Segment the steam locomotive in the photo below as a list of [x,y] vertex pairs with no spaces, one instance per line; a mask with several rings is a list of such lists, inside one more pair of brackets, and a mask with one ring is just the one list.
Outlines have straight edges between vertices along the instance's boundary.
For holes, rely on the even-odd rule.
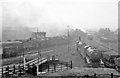
[[98,66],[98,65],[101,66],[103,65],[102,56],[102,52],[101,52],[97,49],[96,48],[86,44],[86,43],[82,41],[80,37],[79,36],[79,40],[76,44],[77,48],[76,46],[77,50],[77,52],[81,55],[85,62],[86,63],[93,66],[93,65]]

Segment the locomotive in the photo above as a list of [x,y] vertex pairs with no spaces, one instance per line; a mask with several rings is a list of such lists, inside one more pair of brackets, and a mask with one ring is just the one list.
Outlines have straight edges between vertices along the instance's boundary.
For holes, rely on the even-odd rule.
[[101,52],[97,49],[96,48],[86,44],[86,43],[81,40],[81,38],[78,39],[80,40],[76,43],[77,45],[77,52],[81,55],[85,62],[86,63],[92,65],[96,65],[94,64],[99,65],[103,65],[102,56],[102,52]]

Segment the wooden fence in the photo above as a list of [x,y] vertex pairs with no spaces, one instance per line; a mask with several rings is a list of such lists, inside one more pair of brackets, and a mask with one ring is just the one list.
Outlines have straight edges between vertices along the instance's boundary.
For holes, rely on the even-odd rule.
[[[36,64],[33,63],[31,64],[28,63],[25,67],[23,64],[19,65],[15,65],[11,66],[3,67],[1,72],[2,74],[1,73],[2,77],[11,76],[19,76],[27,74],[34,75],[34,76],[37,75],[37,68]],[[39,65],[39,72],[43,72],[46,71],[46,73],[49,72],[54,72],[67,70],[71,68],[72,68],[72,61],[70,62],[65,62],[57,63],[57,64],[53,61],[50,63],[43,64],[45,63],[43,63]],[[49,62],[48,60],[47,62]]]
[[24,67],[24,65],[21,65],[17,66],[13,65],[13,67],[8,66],[4,68],[2,68],[2,77],[9,76],[19,76],[23,75],[27,73],[34,75],[35,75],[36,71],[35,73],[36,68],[35,64],[31,65],[28,64],[28,65]]
[[53,72],[62,71],[70,69],[72,69],[72,61],[68,62],[63,62],[57,63],[47,64],[48,68],[48,72]]

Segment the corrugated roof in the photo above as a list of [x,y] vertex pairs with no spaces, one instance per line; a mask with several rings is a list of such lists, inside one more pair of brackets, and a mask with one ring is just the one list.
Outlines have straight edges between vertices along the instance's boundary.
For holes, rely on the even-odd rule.
[[112,55],[118,55],[118,53],[114,51],[106,51],[108,52],[105,52],[103,53],[111,56]]

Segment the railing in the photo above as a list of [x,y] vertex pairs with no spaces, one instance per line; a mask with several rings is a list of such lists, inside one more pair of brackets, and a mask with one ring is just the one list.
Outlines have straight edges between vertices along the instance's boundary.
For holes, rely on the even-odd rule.
[[[0,67],[0,73],[1,71],[0,75],[5,76],[18,75],[18,76],[24,74],[25,74],[25,72],[30,70],[30,68],[34,68],[35,66],[38,62],[38,58],[36,59],[34,59],[30,61],[25,63],[25,67],[24,64],[17,64],[13,65],[12,63],[12,65],[8,65],[6,66]],[[47,60],[46,56],[45,58],[43,58],[39,60],[39,64],[41,64],[47,61]]]
[[70,69],[72,69],[72,61],[68,62],[62,62],[57,64],[55,63],[50,64],[46,65],[48,66],[48,72],[52,72],[63,71]]

